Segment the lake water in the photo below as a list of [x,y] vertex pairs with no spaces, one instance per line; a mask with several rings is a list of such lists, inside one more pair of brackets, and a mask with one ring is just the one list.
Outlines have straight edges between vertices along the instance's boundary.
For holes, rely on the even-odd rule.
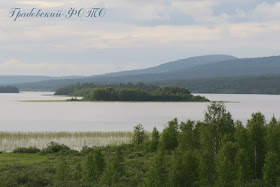
[[[179,121],[186,121],[187,119],[196,120],[203,120],[208,103],[176,102],[85,102],[21,102],[25,100],[64,100],[68,97],[52,96],[53,93],[39,92],[23,92],[19,94],[0,94],[0,131],[132,131],[134,126],[139,123],[143,124],[146,130],[151,131],[155,125],[159,130],[166,126],[167,122],[177,117]],[[224,101],[232,101],[232,103],[225,103],[227,110],[231,112],[235,120],[240,120],[245,123],[250,117],[253,112],[262,112],[268,121],[274,114],[278,119],[280,116],[280,96],[276,95],[244,95],[222,94],[200,94],[213,101],[223,100]]]

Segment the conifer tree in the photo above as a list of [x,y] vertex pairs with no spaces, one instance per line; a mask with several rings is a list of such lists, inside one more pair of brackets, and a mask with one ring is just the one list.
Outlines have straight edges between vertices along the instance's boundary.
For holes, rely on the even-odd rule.
[[155,151],[159,148],[158,147],[160,139],[160,136],[158,131],[156,127],[155,126],[152,132],[152,140],[151,144],[150,149],[153,153]]

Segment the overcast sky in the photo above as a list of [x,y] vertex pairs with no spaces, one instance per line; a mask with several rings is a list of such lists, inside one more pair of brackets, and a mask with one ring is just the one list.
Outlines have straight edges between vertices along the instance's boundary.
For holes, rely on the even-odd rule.
[[[153,66],[170,61],[193,56],[212,54],[226,54],[238,57],[252,57],[280,55],[280,3],[275,0],[266,1],[260,0],[47,0],[43,1],[21,0],[0,0],[0,75],[49,75],[53,76],[76,75],[92,75],[125,70],[138,69]],[[72,19],[54,18],[20,18],[15,22],[9,15],[10,8],[20,7],[23,11],[29,11],[33,8],[41,9],[46,12],[56,12],[60,10],[65,11],[71,8],[86,8],[99,7],[108,9],[104,18],[77,18]]]

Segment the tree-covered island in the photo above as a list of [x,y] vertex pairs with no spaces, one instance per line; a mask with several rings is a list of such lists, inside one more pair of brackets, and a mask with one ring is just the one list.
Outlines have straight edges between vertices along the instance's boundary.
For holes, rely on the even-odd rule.
[[85,84],[81,85],[79,84],[70,86],[63,88],[58,89],[54,95],[63,95],[82,96],[84,101],[202,101],[200,102],[210,101],[204,97],[192,95],[190,91],[184,88],[178,87],[177,86],[173,87],[169,86],[163,87],[159,87],[151,85],[147,85],[142,83],[134,84],[129,83],[127,84],[123,84],[101,85]]
[[17,87],[13,86],[0,86],[0,93],[19,93],[19,89]]

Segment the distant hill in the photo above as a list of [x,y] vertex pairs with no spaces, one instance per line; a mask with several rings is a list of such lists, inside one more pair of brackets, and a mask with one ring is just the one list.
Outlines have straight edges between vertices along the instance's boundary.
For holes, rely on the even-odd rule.
[[171,80],[154,82],[153,84],[159,86],[178,86],[186,88],[193,93],[212,93],[235,94],[280,94],[280,74],[274,74],[270,75],[247,76],[233,77],[229,77],[211,78],[201,79],[179,80]]
[[77,83],[84,83],[107,84],[115,83],[140,82],[150,83],[163,81],[178,80],[185,80],[206,79],[213,78],[254,76],[272,74],[280,74],[280,56],[257,58],[251,58],[239,59],[232,56],[220,55],[212,55],[208,56],[202,56],[189,58],[167,63],[154,67],[141,70],[128,71],[81,78],[75,79],[58,79],[48,80],[40,82],[20,84],[15,85],[22,90],[49,90],[54,91],[58,88]]
[[37,82],[50,80],[65,79],[76,79],[83,78],[83,76],[69,76],[59,77],[41,76],[1,76],[0,74],[0,85],[7,85],[11,84],[26,83]]
[[239,58],[236,58],[236,57],[228,55],[204,55],[206,56],[189,57],[191,58],[181,59],[179,60],[166,63],[153,67],[144,69],[127,71],[118,72],[114,73],[110,73],[97,76],[99,77],[110,76],[108,77],[115,76],[113,77],[120,76],[135,75],[144,74],[165,73],[175,71],[179,71],[179,70],[191,68],[196,66],[203,65],[220,62],[230,60],[234,60]]

